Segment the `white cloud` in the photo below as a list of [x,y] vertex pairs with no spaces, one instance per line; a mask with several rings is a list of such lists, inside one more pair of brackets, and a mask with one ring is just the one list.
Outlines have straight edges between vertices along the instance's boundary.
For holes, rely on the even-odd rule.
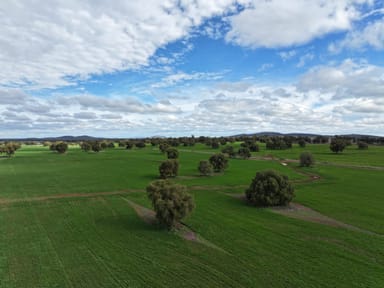
[[327,66],[320,66],[312,68],[309,72],[303,75],[299,81],[298,88],[304,91],[316,90],[333,95],[333,98],[339,99],[344,98],[382,98],[384,94],[384,68],[382,67],[369,64],[363,62],[361,63],[348,59],[339,65]]
[[76,79],[80,78],[85,79],[92,74],[97,74],[137,68],[147,64],[158,48],[188,35],[191,29],[201,24],[203,20],[216,15],[220,15],[234,9],[233,0],[207,1],[200,1],[149,0],[144,3],[136,1],[45,1],[40,0],[32,2],[26,1],[5,1],[0,4],[0,67],[0,85],[23,85],[29,88],[40,88],[55,87],[73,84],[72,78]]
[[283,51],[278,53],[278,55],[283,59],[281,60],[286,61],[294,57],[295,55],[296,57],[297,51],[295,50],[291,50],[287,51]]
[[306,65],[307,63],[308,62],[314,59],[315,55],[312,53],[307,53],[302,56],[301,56],[299,61],[296,66],[298,67],[302,67]]
[[346,48],[349,49],[355,49],[359,50],[371,47],[377,50],[384,50],[384,17],[376,21],[368,23],[363,29],[359,29],[351,31],[346,35],[344,39],[338,42],[331,43],[328,48],[330,52],[337,53]]
[[178,83],[187,81],[198,80],[210,81],[211,80],[218,80],[222,78],[225,72],[216,73],[210,72],[212,73],[206,72],[198,72],[192,73],[179,72],[172,74],[165,77],[158,83],[152,84],[152,88],[159,88],[173,86]]
[[254,0],[249,8],[245,9],[241,12],[228,18],[231,28],[226,36],[226,40],[249,48],[266,47],[270,48],[277,47],[286,47],[308,43],[311,40],[333,32],[349,30],[353,21],[359,18],[359,13],[355,6],[357,4],[361,4],[365,2],[370,3],[371,1],[355,0],[315,0],[311,1],[303,0],[281,0],[259,1]]

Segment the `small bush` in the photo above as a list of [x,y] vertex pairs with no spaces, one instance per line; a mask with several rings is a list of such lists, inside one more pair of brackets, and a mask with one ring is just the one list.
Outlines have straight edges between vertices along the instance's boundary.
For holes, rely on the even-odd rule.
[[209,159],[209,161],[213,168],[215,172],[221,172],[225,170],[228,166],[228,161],[225,156],[224,154],[220,153],[212,155]]
[[187,193],[185,186],[174,184],[167,180],[158,180],[149,184],[146,189],[148,197],[151,201],[154,209],[156,213],[156,217],[160,223],[164,225],[169,229],[174,228],[177,223],[182,219],[192,212],[195,206],[194,201],[191,195]]
[[213,168],[209,161],[203,160],[199,162],[198,171],[199,171],[201,175],[207,176],[212,174],[213,170]]
[[238,151],[239,158],[240,157],[244,159],[247,159],[251,157],[251,155],[250,151],[248,147],[241,147]]
[[252,181],[249,187],[245,192],[247,201],[251,204],[257,206],[277,206],[286,205],[293,199],[294,195],[294,191],[293,187],[289,182],[287,176],[279,174],[278,172],[271,170],[265,170],[267,171],[258,172],[255,177]]
[[173,159],[169,160],[167,160],[162,162],[159,167],[160,178],[167,179],[165,178],[176,177],[178,173],[179,164],[177,160]]
[[177,149],[175,148],[169,148],[166,150],[167,156],[167,158],[170,159],[177,159],[179,157],[179,153]]
[[309,167],[313,166],[315,161],[314,162],[314,158],[312,154],[313,153],[307,152],[302,152],[300,155],[300,166],[303,167]]
[[368,149],[368,144],[366,142],[360,141],[357,143],[358,149],[362,150],[367,149]]
[[344,139],[338,138],[333,138],[331,141],[330,146],[330,150],[335,153],[338,153],[343,151],[347,145],[347,143]]

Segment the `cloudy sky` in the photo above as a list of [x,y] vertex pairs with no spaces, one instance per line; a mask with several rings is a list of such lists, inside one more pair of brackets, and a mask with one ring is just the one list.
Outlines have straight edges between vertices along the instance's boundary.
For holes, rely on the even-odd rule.
[[0,138],[35,136],[86,135],[112,137],[227,135],[265,131],[322,133],[327,134],[358,133],[384,135],[384,0],[378,0],[191,0],[149,0],[145,1],[59,0],[0,0]]

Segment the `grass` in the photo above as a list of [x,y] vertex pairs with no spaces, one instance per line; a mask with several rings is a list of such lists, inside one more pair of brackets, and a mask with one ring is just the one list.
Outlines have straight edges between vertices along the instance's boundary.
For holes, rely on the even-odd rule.
[[[0,199],[15,199],[40,196],[138,189],[123,196],[116,195],[87,198],[70,198],[0,204],[0,287],[336,287],[384,287],[384,237],[289,218],[273,213],[268,209],[257,209],[226,193],[243,193],[258,170],[274,169],[286,174],[295,182],[297,201],[337,220],[380,234],[384,234],[382,223],[384,218],[382,206],[384,200],[380,183],[384,170],[343,167],[339,165],[382,166],[384,147],[371,147],[361,155],[348,150],[341,155],[324,154],[325,145],[306,147],[324,163],[313,168],[297,168],[296,162],[283,167],[278,161],[246,160],[231,159],[226,173],[204,178],[197,174],[197,163],[216,151],[200,145],[180,152],[180,175],[174,181],[187,185],[196,202],[196,210],[184,222],[205,239],[221,249],[216,249],[203,244],[184,240],[176,234],[148,224],[141,220],[122,196],[144,206],[151,207],[144,191],[147,184],[158,177],[158,165],[166,157],[150,147],[140,150],[111,149],[98,153],[85,153],[73,146],[65,156],[56,154],[43,147],[23,147],[13,159],[0,159]],[[254,155],[274,154],[275,157],[297,159],[296,155],[301,148],[296,147],[291,150],[277,151],[260,151]],[[305,183],[305,173],[319,174],[321,179],[315,182]]]

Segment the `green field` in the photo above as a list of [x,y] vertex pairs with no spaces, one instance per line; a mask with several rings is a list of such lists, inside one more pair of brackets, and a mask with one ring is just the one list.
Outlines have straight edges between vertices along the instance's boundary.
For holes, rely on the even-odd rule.
[[[191,148],[180,147],[180,174],[174,181],[188,186],[195,199],[197,209],[183,222],[205,241],[198,242],[185,240],[178,234],[147,223],[140,218],[126,200],[151,208],[144,189],[149,182],[158,178],[158,166],[165,158],[156,147],[128,150],[115,148],[96,153],[85,153],[73,145],[66,154],[60,155],[40,146],[24,146],[10,159],[0,157],[0,287],[384,287],[384,191],[382,187],[384,175],[384,147],[373,147],[360,151],[351,145],[339,156],[329,152],[328,145],[309,145],[305,148],[294,147],[288,150],[278,151],[266,150],[261,144],[261,151],[253,154],[254,160],[231,159],[225,173],[207,177],[198,176],[197,163],[216,151],[200,144]],[[354,228],[350,229],[284,216],[266,208],[256,208],[246,205],[236,194],[243,194],[256,172],[265,169],[275,169],[289,176],[295,186],[296,196],[294,201]],[[280,159],[297,159],[303,150],[312,152],[317,163],[313,168],[301,168],[293,161],[284,167]],[[317,175],[319,179],[308,181],[310,175]],[[260,160],[266,156],[273,156],[275,160]]]

